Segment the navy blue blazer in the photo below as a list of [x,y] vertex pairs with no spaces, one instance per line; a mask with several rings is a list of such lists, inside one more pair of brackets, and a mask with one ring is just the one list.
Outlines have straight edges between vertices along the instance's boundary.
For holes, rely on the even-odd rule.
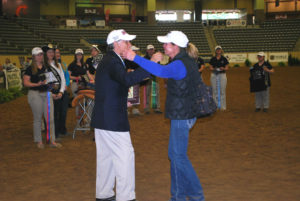
[[127,101],[128,91],[129,87],[134,85],[140,82],[146,78],[150,77],[149,73],[141,68],[129,73],[126,70],[126,68],[120,57],[113,51],[109,51],[103,58],[99,64],[97,68],[95,82],[95,103],[93,111],[92,116],[91,126],[94,128],[112,131],[121,132],[125,132],[130,130],[128,118],[127,107]]

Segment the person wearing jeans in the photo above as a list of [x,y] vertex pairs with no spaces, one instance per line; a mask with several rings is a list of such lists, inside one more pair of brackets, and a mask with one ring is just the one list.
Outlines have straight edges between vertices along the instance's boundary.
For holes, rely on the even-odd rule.
[[196,117],[191,119],[183,120],[171,120],[170,136],[169,141],[168,155],[170,159],[171,163],[171,178],[173,178],[171,181],[171,193],[175,197],[171,200],[186,200],[185,197],[186,194],[189,195],[189,200],[203,200],[203,191],[200,182],[194,169],[190,161],[187,156],[188,143],[189,135],[189,130],[192,128],[196,121]]
[[228,60],[222,55],[223,51],[221,47],[222,46],[216,46],[215,49],[215,56],[211,58],[210,62],[209,63],[209,68],[211,71],[211,84],[213,91],[213,97],[215,101],[216,104],[220,110],[225,111],[226,109],[226,93],[227,79],[226,72],[229,68],[228,64],[229,64]]
[[157,63],[163,59],[163,56],[161,52],[156,53],[152,56],[150,61],[135,54],[132,50],[128,49],[124,57],[129,60],[132,60],[150,73],[163,78],[168,78],[167,85],[167,95],[165,109],[165,116],[171,120],[170,131],[168,154],[170,160],[171,172],[171,197],[170,201],[205,201],[202,187],[195,171],[187,155],[189,131],[195,123],[197,114],[195,114],[194,107],[196,97],[193,89],[201,78],[198,70],[198,66],[195,59],[192,58],[187,54],[190,49],[187,36],[182,31],[171,31],[165,36],[157,36],[158,41],[162,42],[165,54],[171,58],[171,62],[166,65],[161,65]]

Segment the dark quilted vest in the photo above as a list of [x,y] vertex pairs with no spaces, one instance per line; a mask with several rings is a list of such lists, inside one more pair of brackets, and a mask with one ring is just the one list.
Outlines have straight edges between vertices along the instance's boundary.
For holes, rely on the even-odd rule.
[[173,60],[181,60],[186,68],[187,72],[186,77],[180,80],[176,80],[169,78],[167,84],[167,95],[165,109],[165,114],[166,118],[173,119],[190,119],[196,117],[193,110],[194,102],[194,95],[193,91],[194,89],[190,86],[194,86],[197,84],[196,80],[199,79],[200,73],[199,75],[197,64],[195,60],[189,57],[185,51],[181,51]]

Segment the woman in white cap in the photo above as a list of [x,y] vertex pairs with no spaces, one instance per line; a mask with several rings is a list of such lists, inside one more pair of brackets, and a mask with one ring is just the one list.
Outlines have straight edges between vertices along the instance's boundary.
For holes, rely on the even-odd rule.
[[99,48],[98,49],[98,45],[92,45],[91,50],[91,57],[86,60],[86,62],[88,73],[87,71],[91,83],[94,83],[96,70],[99,64],[103,57]]
[[258,52],[257,57],[258,61],[254,66],[250,68],[250,74],[251,92],[255,92],[255,101],[256,107],[255,112],[259,112],[263,108],[263,112],[267,112],[269,108],[269,88],[271,85],[270,77],[270,73],[274,73],[274,69],[273,68],[269,62],[265,61],[265,53],[263,52]]
[[211,58],[210,62],[209,63],[209,68],[211,71],[211,78],[210,78],[213,91],[213,97],[215,101],[215,102],[220,110],[225,111],[226,109],[226,91],[227,79],[226,72],[229,68],[229,63],[227,59],[222,55],[223,51],[221,47],[222,46],[216,46],[215,49],[215,56]]
[[71,92],[72,90],[73,99],[77,94],[77,92],[80,87],[85,87],[87,84],[88,80],[86,80],[87,69],[86,68],[84,61],[84,53],[82,49],[76,49],[75,51],[73,63],[69,64],[68,69],[70,76],[71,81],[72,79]]
[[59,129],[64,125],[61,125],[60,116],[62,108],[61,107],[62,102],[61,99],[66,91],[66,83],[65,79],[64,72],[60,64],[55,57],[55,49],[52,44],[48,44],[47,46],[42,47],[43,50],[45,54],[44,55],[44,59],[46,68],[50,70],[54,76],[55,80],[52,85],[52,89],[51,89],[54,105],[54,114],[55,130],[55,134],[56,138],[59,138]]
[[171,62],[167,65],[162,65],[155,63],[162,60],[163,56],[160,52],[153,55],[150,61],[137,55],[130,49],[123,55],[126,59],[134,61],[150,73],[163,78],[168,78],[167,85],[167,95],[165,109],[165,116],[171,120],[170,131],[168,154],[171,164],[171,197],[170,201],[180,201],[184,200],[199,201],[204,201],[204,197],[202,187],[195,171],[187,155],[189,132],[195,123],[197,115],[194,109],[195,96],[194,89],[200,79],[200,77],[196,61],[189,56],[186,51],[189,42],[187,36],[180,31],[171,31],[165,36],[157,36],[158,41],[162,42],[165,54],[171,58]]
[[54,118],[53,113],[53,103],[52,96],[50,96],[50,119],[48,119],[47,114],[48,104],[47,97],[47,93],[48,87],[46,79],[46,74],[48,71],[44,64],[43,51],[40,47],[36,47],[32,49],[32,62],[30,66],[26,70],[23,79],[24,86],[29,88],[28,95],[28,102],[32,110],[33,116],[33,128],[34,142],[36,142],[38,148],[43,149],[44,145],[42,139],[41,130],[42,120],[43,116],[45,120],[49,121],[50,129],[49,127],[50,135],[50,141],[52,147],[56,147],[61,146],[60,144],[55,142]]

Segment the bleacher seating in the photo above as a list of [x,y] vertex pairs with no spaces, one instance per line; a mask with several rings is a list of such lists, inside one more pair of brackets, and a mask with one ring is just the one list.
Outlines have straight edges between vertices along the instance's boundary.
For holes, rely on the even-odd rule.
[[[16,18],[6,19],[2,17],[0,20],[0,54],[30,54],[32,47],[37,46],[42,46],[51,43],[58,46],[61,50],[62,54],[74,54],[75,48],[82,48],[86,54],[89,54],[90,49],[90,44],[106,44],[106,38],[111,29],[125,29],[128,33],[138,35],[133,44],[141,48],[141,52],[145,52],[147,44],[153,44],[157,50],[163,51],[162,44],[158,42],[156,36],[161,35],[165,35],[172,30],[181,30],[188,36],[189,40],[197,46],[201,55],[209,54],[211,53],[205,33],[203,25],[199,22],[179,23],[174,23],[166,22],[153,25],[149,25],[145,23],[117,22],[111,23],[111,28],[91,28],[87,29],[75,28],[60,28],[52,26],[48,20],[40,19],[36,19]],[[245,52],[268,51],[292,51],[296,43],[300,36],[300,20],[274,20],[265,22],[259,27],[233,28],[224,27],[222,28],[215,27],[213,31],[217,44],[222,46],[225,52]],[[87,43],[80,40],[84,39]]]
[[265,22],[258,28],[223,28],[214,30],[214,35],[217,43],[222,46],[225,52],[245,52],[268,51],[292,51],[296,44],[296,43],[300,36],[300,20],[274,20]]

